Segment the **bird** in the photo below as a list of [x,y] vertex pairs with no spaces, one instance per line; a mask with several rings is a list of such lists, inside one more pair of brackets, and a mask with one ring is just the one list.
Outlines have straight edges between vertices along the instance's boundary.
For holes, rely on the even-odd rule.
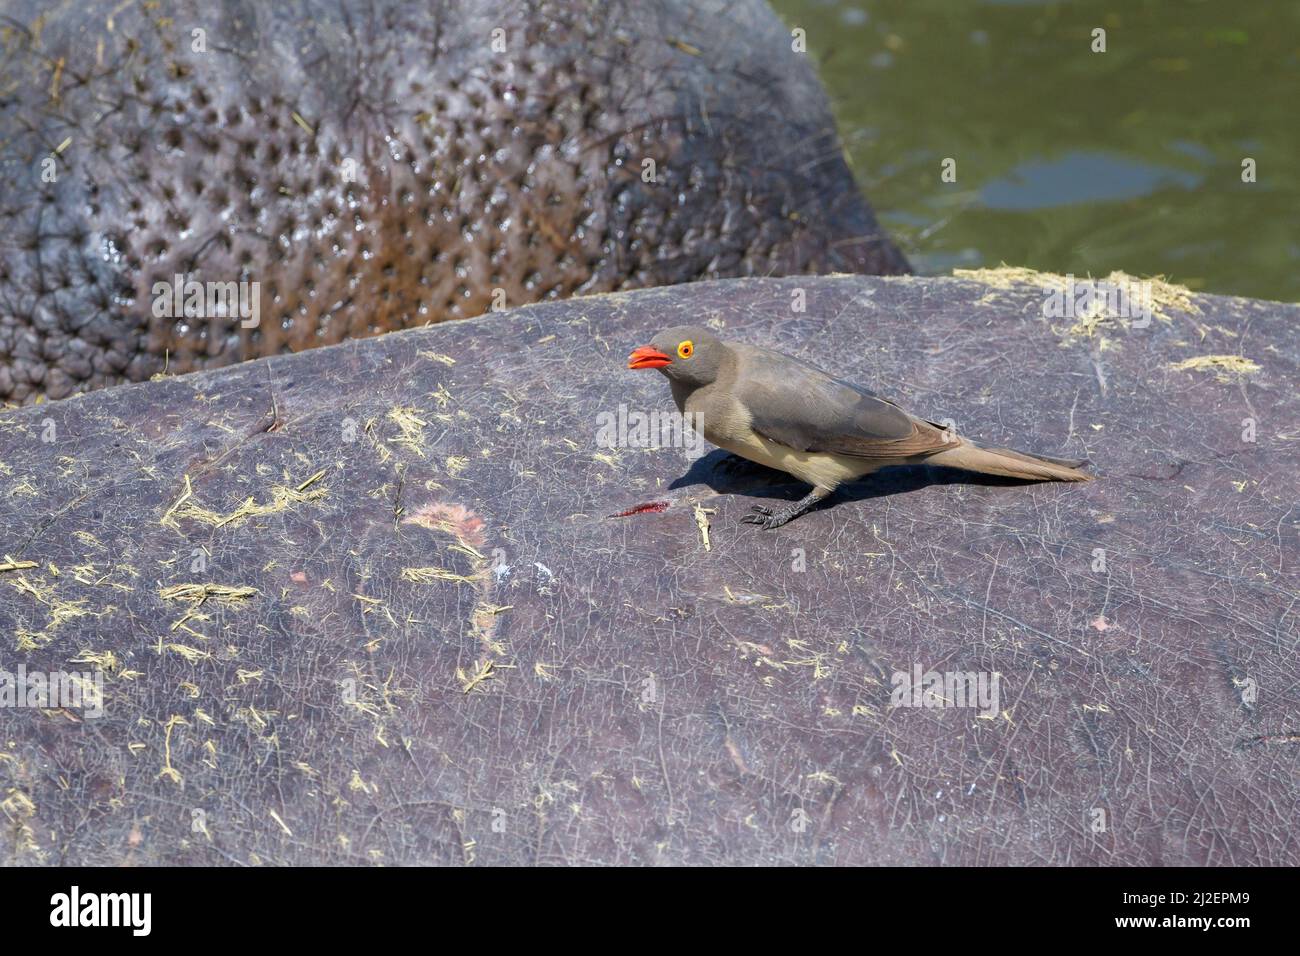
[[897,404],[860,386],[838,379],[806,361],[769,349],[720,338],[704,328],[685,325],[666,329],[629,354],[628,369],[656,369],[667,378],[677,409],[712,443],[744,459],[788,473],[813,488],[805,497],[780,511],[756,505],[741,520],[765,529],[777,529],[807,512],[843,484],[889,466],[924,463],[1025,480],[1083,482],[1095,479],[1082,469],[1088,459],[1061,459],[984,445],[955,434],[954,428],[910,414]]

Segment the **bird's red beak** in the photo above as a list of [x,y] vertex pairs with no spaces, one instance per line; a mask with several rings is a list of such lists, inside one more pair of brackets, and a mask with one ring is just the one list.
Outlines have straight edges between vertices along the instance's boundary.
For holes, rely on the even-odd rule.
[[629,357],[628,364],[628,369],[662,368],[672,363],[670,357],[650,346],[643,346],[634,350]]

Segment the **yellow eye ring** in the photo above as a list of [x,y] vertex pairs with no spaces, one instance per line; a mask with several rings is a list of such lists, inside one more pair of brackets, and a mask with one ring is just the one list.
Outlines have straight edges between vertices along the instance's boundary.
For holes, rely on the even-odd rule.
[[680,343],[677,348],[677,354],[684,359],[690,358],[693,353],[694,346],[692,341],[687,340]]

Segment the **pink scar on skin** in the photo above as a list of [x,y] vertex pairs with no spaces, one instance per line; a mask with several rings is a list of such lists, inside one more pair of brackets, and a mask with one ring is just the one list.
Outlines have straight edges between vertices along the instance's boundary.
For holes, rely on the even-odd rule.
[[[485,521],[469,508],[459,504],[433,501],[421,506],[402,519],[402,524],[412,524],[453,536],[461,545],[476,549],[483,546],[485,541]],[[471,630],[483,647],[478,663],[479,669],[501,651],[493,642],[498,626],[497,610],[491,607],[493,580],[485,559],[478,555],[473,585],[481,600],[470,615]]]
[[462,505],[453,503],[431,502],[417,509],[402,520],[402,524],[414,524],[434,530],[450,533],[463,542],[476,546],[481,546],[485,540],[484,534],[485,522],[471,510]]

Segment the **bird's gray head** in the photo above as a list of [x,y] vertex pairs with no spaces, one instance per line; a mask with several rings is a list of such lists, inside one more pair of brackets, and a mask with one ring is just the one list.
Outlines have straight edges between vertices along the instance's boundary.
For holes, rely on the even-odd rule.
[[650,345],[640,347],[633,351],[627,364],[630,369],[657,368],[670,380],[698,387],[712,383],[716,379],[727,353],[726,345],[708,330],[692,326],[679,326],[662,331],[653,337]]

